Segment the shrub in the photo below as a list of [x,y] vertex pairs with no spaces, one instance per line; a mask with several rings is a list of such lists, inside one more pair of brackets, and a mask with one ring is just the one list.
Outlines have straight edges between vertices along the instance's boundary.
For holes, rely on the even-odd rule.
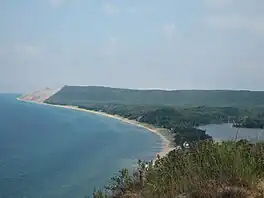
[[241,140],[237,142],[230,141],[219,143],[211,141],[201,141],[188,150],[175,150],[170,152],[166,157],[159,159],[153,164],[151,163],[139,162],[139,169],[131,176],[126,169],[121,170],[119,175],[111,179],[114,182],[107,188],[109,193],[95,192],[107,197],[131,197],[154,198],[167,198],[180,196],[187,197],[238,197],[257,196],[263,196],[257,187],[260,182],[264,177],[264,143],[252,144],[245,140]]

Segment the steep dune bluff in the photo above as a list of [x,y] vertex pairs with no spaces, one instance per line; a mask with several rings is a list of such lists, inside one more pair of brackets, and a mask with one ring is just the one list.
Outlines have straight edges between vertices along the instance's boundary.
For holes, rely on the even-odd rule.
[[18,98],[20,100],[30,101],[37,102],[41,102],[41,103],[43,102],[61,90],[61,88],[53,89],[49,88],[46,88],[42,89],[35,91],[34,92],[23,95]]

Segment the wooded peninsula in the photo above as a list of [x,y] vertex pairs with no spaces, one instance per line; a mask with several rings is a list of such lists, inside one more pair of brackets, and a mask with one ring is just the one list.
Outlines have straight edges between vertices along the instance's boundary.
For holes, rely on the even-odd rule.
[[77,106],[84,109],[99,111],[114,115],[118,115],[126,118],[153,125],[154,126],[169,129],[174,135],[176,145],[181,145],[186,141],[190,143],[211,138],[204,130],[198,129],[198,126],[213,124],[218,124],[230,122],[236,127],[257,128],[263,128],[264,118],[264,92],[248,91],[212,90],[185,90],[175,91],[153,90],[136,90],[101,87],[91,86],[85,87],[65,86],[58,92],[45,101],[46,103],[60,105],[68,105]]
[[[264,175],[264,143],[252,144],[245,140],[218,143],[214,143],[209,135],[197,127],[210,124],[232,123],[234,127],[257,128],[264,128],[264,91],[226,90],[177,90],[173,91],[157,90],[137,90],[90,86],[85,87],[71,86],[66,86],[49,98],[44,102],[49,104],[78,106],[79,108],[108,113],[106,114],[118,115],[125,118],[152,125],[156,127],[168,129],[173,136],[175,145],[183,149],[172,151],[166,156],[153,163],[139,161],[139,169],[131,175],[127,169],[122,169],[119,174],[112,178],[112,183],[103,191],[95,191],[94,198],[113,197],[142,197],[146,198],[161,197],[167,198],[172,197],[248,197],[248,194],[263,196],[260,191],[264,185],[261,183]],[[187,142],[190,146],[187,151],[183,144]]]

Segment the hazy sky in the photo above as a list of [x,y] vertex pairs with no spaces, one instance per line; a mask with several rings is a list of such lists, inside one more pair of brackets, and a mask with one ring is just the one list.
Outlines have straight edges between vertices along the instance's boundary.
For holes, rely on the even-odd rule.
[[24,92],[48,86],[55,87],[62,85],[102,85],[116,87],[141,88],[186,89],[247,89],[264,90],[264,0],[111,0],[0,0],[0,92]]

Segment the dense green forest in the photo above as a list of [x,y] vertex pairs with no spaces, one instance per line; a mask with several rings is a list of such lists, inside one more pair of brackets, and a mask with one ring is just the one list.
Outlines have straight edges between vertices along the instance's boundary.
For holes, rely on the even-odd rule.
[[103,87],[91,86],[84,87],[76,86],[65,86],[55,95],[48,99],[49,102],[57,102],[61,103],[85,105],[91,102],[106,103],[131,104],[148,105],[162,105],[185,106],[244,106],[264,106],[264,91],[242,91],[220,90],[175,90],[171,91],[159,90],[140,90],[124,89]]

